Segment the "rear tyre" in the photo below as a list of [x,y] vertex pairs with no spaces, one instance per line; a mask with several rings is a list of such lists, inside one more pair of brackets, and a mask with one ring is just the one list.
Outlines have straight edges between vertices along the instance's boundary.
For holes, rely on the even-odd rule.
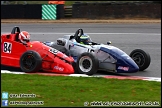
[[146,67],[147,69],[150,64],[151,60],[149,53],[144,51],[140,49],[136,49],[134,50],[130,53],[130,56],[135,62],[139,67],[139,71],[142,71],[146,69]]
[[41,57],[39,53],[35,51],[28,51],[24,53],[23,53],[21,57],[20,58],[20,67],[22,71],[27,72],[38,72],[41,68],[42,61]]
[[78,73],[83,74],[91,75],[95,74],[98,70],[99,66],[99,62],[98,59],[94,58],[96,57],[94,56],[90,53],[86,52],[82,54],[81,54],[78,59],[76,65],[76,69],[74,69],[78,71]]

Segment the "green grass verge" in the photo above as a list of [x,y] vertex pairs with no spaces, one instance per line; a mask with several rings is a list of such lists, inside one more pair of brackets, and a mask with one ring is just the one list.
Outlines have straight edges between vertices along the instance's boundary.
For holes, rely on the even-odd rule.
[[9,101],[44,101],[44,105],[41,106],[52,106],[56,107],[65,106],[71,107],[69,106],[84,106],[84,102],[89,101],[87,102],[97,101],[108,102],[106,101],[112,102],[117,101],[138,102],[142,101],[145,102],[157,102],[161,105],[161,82],[147,81],[135,80],[131,80],[107,79],[99,77],[87,77],[89,78],[81,77],[57,76],[49,76],[25,74],[1,74],[1,92],[7,92],[10,94],[18,94],[22,93],[29,94],[36,94],[36,98],[9,98]]

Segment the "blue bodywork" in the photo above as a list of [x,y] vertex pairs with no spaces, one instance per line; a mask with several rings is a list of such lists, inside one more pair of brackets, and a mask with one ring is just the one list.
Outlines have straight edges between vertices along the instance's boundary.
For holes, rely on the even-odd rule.
[[139,71],[139,67],[138,66],[134,61],[135,60],[131,59],[128,55],[127,57],[127,54],[120,50],[112,49],[110,49],[102,47],[101,46],[100,50],[105,52],[109,54],[115,59],[117,60],[116,67],[117,72],[135,72]]

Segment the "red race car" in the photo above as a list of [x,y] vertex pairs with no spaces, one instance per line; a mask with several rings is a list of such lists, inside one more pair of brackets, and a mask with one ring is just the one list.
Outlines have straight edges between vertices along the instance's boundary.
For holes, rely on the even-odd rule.
[[20,42],[18,37],[20,32],[20,28],[18,27],[14,27],[10,34],[2,34],[1,37],[1,65],[12,67],[17,67],[21,69],[22,71],[27,72],[37,72],[40,70],[47,72],[52,72],[59,73],[70,74],[74,73],[74,67],[73,69],[74,59],[70,56],[68,56],[62,52],[54,48],[50,47],[39,41],[30,41],[25,44]]

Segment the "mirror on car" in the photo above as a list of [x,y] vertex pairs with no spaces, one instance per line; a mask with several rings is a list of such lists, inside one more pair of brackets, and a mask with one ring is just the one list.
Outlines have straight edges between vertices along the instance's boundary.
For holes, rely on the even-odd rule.
[[108,41],[107,43],[108,45],[111,44],[111,41]]

